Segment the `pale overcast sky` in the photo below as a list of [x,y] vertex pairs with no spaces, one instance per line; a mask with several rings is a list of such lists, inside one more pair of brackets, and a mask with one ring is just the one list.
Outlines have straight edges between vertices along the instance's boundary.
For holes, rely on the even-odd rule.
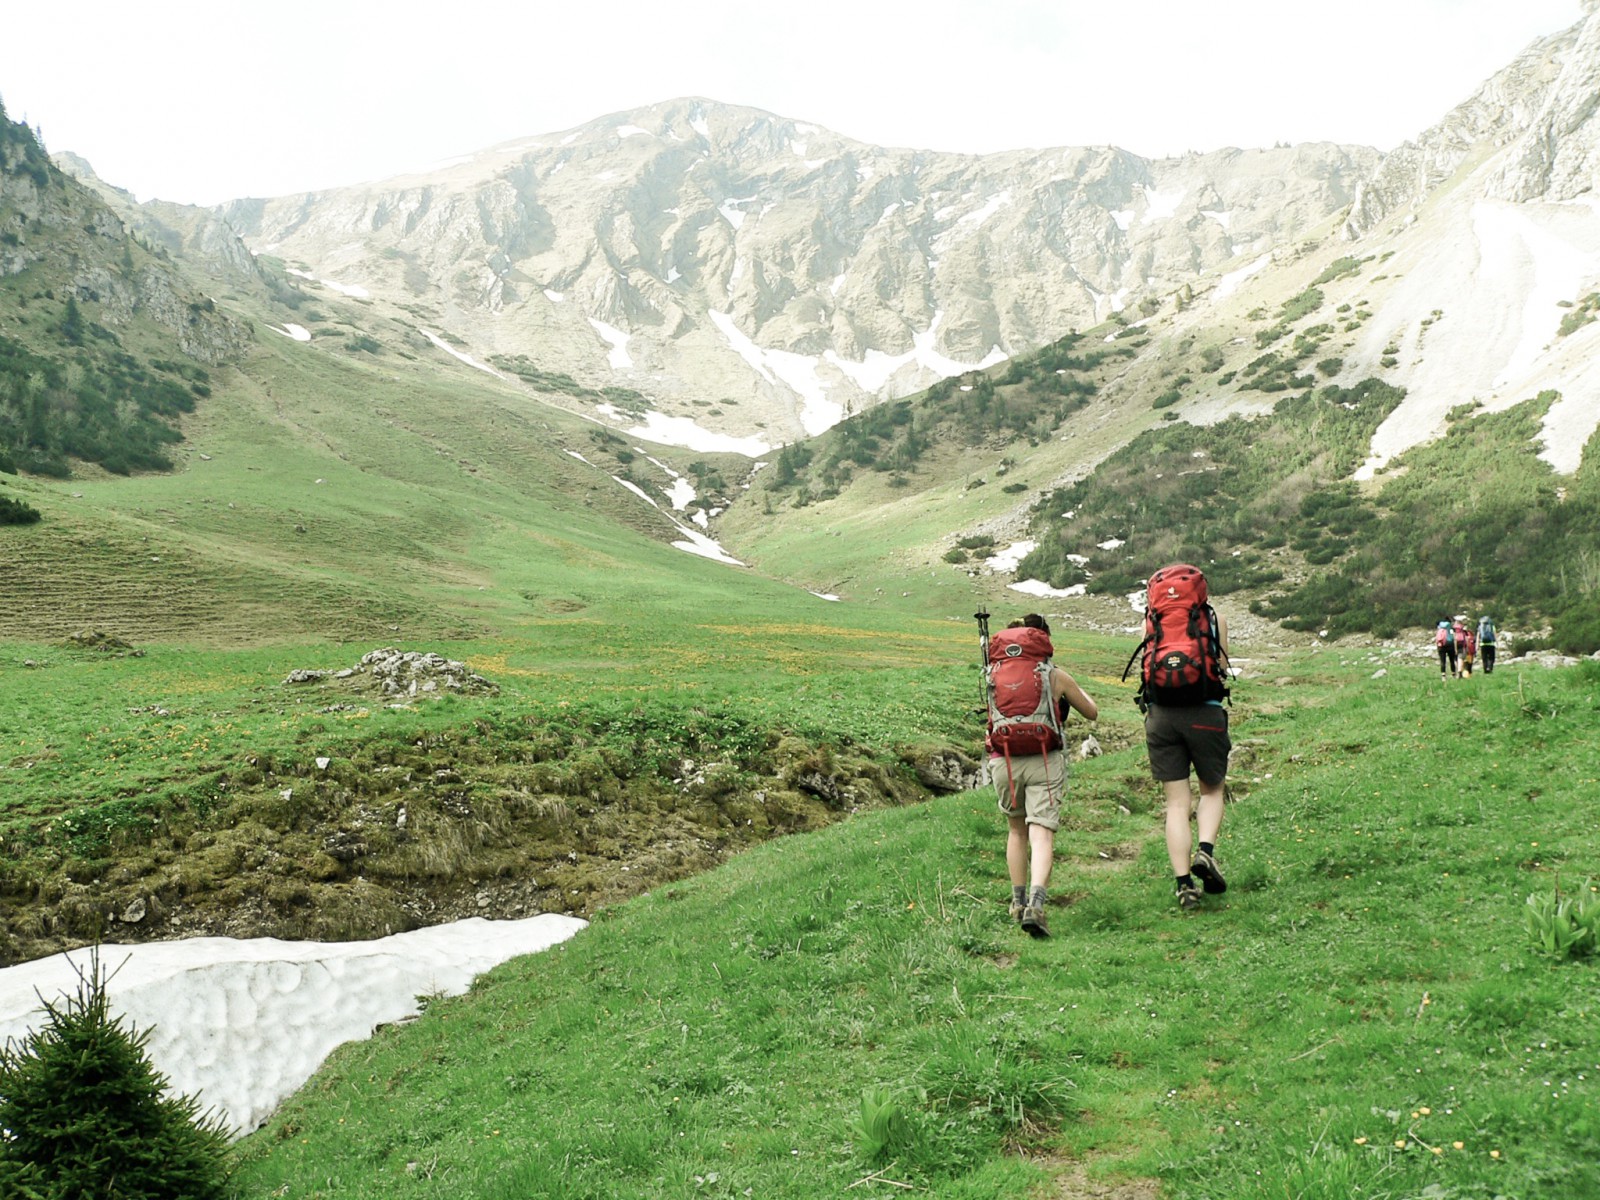
[[195,203],[282,194],[386,177],[511,139],[561,130],[602,115],[690,94],[761,108],[870,143],[980,153],[1021,147],[1114,144],[1146,156],[1321,139],[1391,149],[1434,123],[1537,37],[1567,28],[1582,16],[1581,0],[1346,0],[1322,5],[1279,0],[1146,0],[1125,5],[1082,0],[797,0],[793,3],[503,0],[326,0],[247,5],[214,0],[29,0],[7,8],[0,48],[0,96],[10,117],[40,127],[49,150],[79,152],[108,181],[139,196]]

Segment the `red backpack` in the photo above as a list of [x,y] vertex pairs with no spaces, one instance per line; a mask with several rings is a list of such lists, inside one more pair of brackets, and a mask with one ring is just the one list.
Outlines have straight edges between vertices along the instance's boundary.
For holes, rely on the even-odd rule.
[[1230,693],[1226,682],[1226,654],[1222,648],[1217,614],[1208,602],[1208,586],[1204,574],[1195,566],[1178,563],[1161,568],[1149,579],[1145,612],[1145,637],[1134,652],[1123,674],[1124,680],[1142,653],[1140,687],[1136,696],[1141,708],[1151,703],[1176,706],[1195,705],[1226,698]]
[[989,640],[987,665],[988,727],[987,747],[991,752],[1007,757],[1044,754],[1064,746],[1063,730],[1051,688],[1053,647],[1049,635],[1039,628],[1021,627],[1000,630]]

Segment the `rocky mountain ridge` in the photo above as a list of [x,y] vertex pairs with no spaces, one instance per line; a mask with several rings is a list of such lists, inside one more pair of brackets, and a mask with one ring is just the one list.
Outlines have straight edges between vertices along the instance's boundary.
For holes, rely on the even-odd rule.
[[782,442],[822,430],[849,411],[1036,348],[1062,334],[1307,234],[1346,209],[1379,158],[1374,150],[1326,145],[1220,152],[1152,162],[1109,146],[971,156],[868,146],[816,126],[747,108],[683,99],[598,119],[571,131],[498,147],[422,175],[301,196],[235,202],[217,210],[259,253],[281,257],[290,267],[389,299],[454,334],[480,359],[519,354],[588,383],[632,386],[672,415],[708,400],[724,409],[717,429]]
[[[413,329],[410,345],[451,371],[478,367],[641,438],[755,454],[824,430],[850,413],[967,371],[991,366],[1109,318],[1142,321],[1166,311],[1173,336],[1204,339],[1248,327],[1251,313],[1280,304],[1338,256],[1395,259],[1361,288],[1374,313],[1345,348],[1342,383],[1377,373],[1410,393],[1374,442],[1367,475],[1443,428],[1445,412],[1467,402],[1502,408],[1548,388],[1564,394],[1548,418],[1551,463],[1572,471],[1596,422],[1588,332],[1556,336],[1565,315],[1600,279],[1600,218],[1591,200],[1600,148],[1600,23],[1591,4],[1584,22],[1536,42],[1431,129],[1391,153],[1325,144],[1144,159],[1113,147],[1061,148],[976,156],[870,146],[805,122],[694,97],[674,100],[471,154],[415,175],[298,196],[235,201],[212,210],[140,205],[100,184],[129,225],[223,281],[252,287],[293,275],[307,291],[358,298]],[[1208,419],[1260,403],[1220,392],[1193,396]],[[607,387],[625,400],[596,402]]]
[[146,254],[132,255],[125,225],[118,215],[79,183],[29,163],[29,138],[14,138],[0,146],[0,279],[20,276],[36,267],[65,280],[74,295],[94,304],[98,319],[111,330],[125,329],[142,317],[165,331],[184,354],[212,366],[236,356],[249,338],[245,326],[216,307],[174,264]]

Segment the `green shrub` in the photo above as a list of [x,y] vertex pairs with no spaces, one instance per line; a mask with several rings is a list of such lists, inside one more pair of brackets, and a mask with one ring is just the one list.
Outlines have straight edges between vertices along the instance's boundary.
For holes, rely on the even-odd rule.
[[1314,286],[1334,281],[1340,278],[1357,274],[1366,259],[1358,259],[1352,256],[1344,256],[1333,261],[1314,281]]
[[30,505],[22,501],[0,495],[0,525],[18,525],[38,523],[41,519],[41,514]]
[[111,1014],[102,969],[96,952],[86,973],[80,972],[77,994],[59,1002],[47,1002],[44,1026],[0,1050],[0,1126],[9,1132],[0,1142],[0,1178],[53,1200],[83,1197],[124,1197],[145,1200],[221,1200],[227,1193],[228,1161],[226,1134],[214,1117],[200,1114],[194,1098],[164,1096],[167,1080],[152,1067],[144,1051],[149,1031],[135,1033]]

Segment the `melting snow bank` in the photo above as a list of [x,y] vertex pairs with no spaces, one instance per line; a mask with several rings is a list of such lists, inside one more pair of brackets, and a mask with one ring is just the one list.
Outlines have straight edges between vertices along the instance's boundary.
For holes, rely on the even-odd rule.
[[370,298],[370,291],[358,285],[347,285],[331,280],[319,278],[313,274],[286,267],[285,272],[290,275],[316,283],[338,293],[352,298],[363,299]]
[[297,324],[287,324],[281,327],[269,324],[268,328],[298,342],[311,342],[311,334],[307,329]]
[[[102,945],[100,952],[111,1008],[136,1029],[151,1031],[146,1053],[177,1092],[198,1095],[202,1108],[215,1108],[236,1136],[261,1125],[280,1102],[300,1087],[339,1044],[369,1037],[380,1024],[403,1020],[419,1012],[418,996],[462,994],[476,976],[514,957],[542,951],[575,935],[587,922],[557,913],[513,921],[466,920],[369,941],[345,943],[289,942],[273,939],[200,938],[134,945]],[[78,971],[88,972],[88,948],[0,970],[0,1043],[44,1024],[40,995],[53,1003],[78,991]]]
[[[643,415],[644,424],[635,424],[625,430],[628,435],[665,445],[677,446],[704,452],[732,452],[754,458],[771,452],[772,446],[759,436],[740,438],[708,431],[687,417],[671,417],[651,409]],[[629,416],[611,404],[595,405],[595,411],[603,416],[616,420]]]
[[419,327],[418,331],[434,345],[448,354],[462,362],[474,368],[487,373],[499,379],[505,380],[507,376],[457,350],[438,336],[427,330]]
[[1014,543],[985,560],[985,565],[994,572],[1014,571],[1023,559],[1037,548],[1037,542],[1030,540],[1025,540]]
[[1086,595],[1087,590],[1086,584],[1076,584],[1064,589],[1054,588],[1039,580],[1031,579],[1009,584],[1008,589],[1037,597],[1069,597]]

